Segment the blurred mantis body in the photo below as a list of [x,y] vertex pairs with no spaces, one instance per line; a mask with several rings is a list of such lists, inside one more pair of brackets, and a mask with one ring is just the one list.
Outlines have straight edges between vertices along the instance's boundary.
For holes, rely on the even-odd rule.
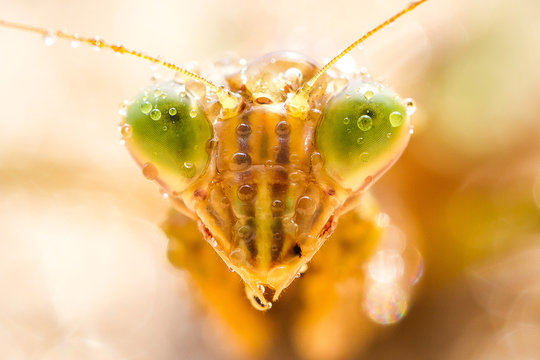
[[[352,281],[349,293],[339,296],[357,300],[356,307],[362,302],[369,317],[379,323],[394,323],[405,314],[410,291],[419,276],[419,257],[411,264],[403,265],[406,250],[383,241],[388,235],[388,220],[378,212],[375,202],[365,191],[402,155],[412,131],[410,116],[415,110],[411,99],[403,100],[391,90],[362,74],[345,74],[331,68],[335,63],[367,38],[426,1],[419,0],[370,31],[321,68],[297,53],[272,53],[247,64],[228,64],[217,85],[196,73],[120,45],[111,45],[100,38],[84,38],[61,31],[51,32],[41,28],[0,20],[0,25],[41,34],[49,45],[59,38],[138,57],[169,68],[178,74],[177,79],[156,84],[146,89],[123,108],[122,137],[145,177],[156,182],[176,208],[163,227],[170,239],[170,259],[173,264],[188,269],[209,300],[225,314],[240,305],[222,300],[222,294],[235,287],[226,268],[237,273],[245,283],[245,291],[254,308],[267,311],[286,288],[307,269],[308,264],[335,229],[339,218],[342,224],[314,267],[325,270],[306,280],[305,296],[318,299],[320,312],[337,307],[341,300],[325,300],[325,291],[340,280]],[[194,230],[195,221],[206,240],[227,265],[218,268],[208,264],[207,271],[199,271],[207,256],[212,263],[216,259]],[[370,279],[363,279],[366,270]]]

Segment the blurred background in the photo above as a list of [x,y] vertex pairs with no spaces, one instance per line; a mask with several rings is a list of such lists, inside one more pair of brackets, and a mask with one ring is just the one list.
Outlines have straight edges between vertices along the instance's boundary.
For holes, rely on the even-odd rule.
[[[118,106],[149,84],[155,69],[140,60],[82,46],[75,50],[64,40],[47,47],[39,36],[0,28],[0,357],[6,359],[173,359],[249,358],[228,335],[226,326],[201,304],[187,274],[173,268],[166,259],[167,238],[159,228],[169,207],[153,183],[146,181],[120,142]],[[373,189],[392,218],[412,230],[425,261],[424,275],[408,314],[399,324],[382,328],[351,359],[534,359],[540,354],[540,69],[540,4],[537,0],[431,1],[369,40],[341,65],[352,61],[417,103],[414,136],[404,156]],[[295,50],[323,63],[365,32],[406,5],[406,1],[391,0],[333,1],[132,1],[116,0],[84,2],[60,1],[0,0],[1,18],[100,37],[182,64],[211,62],[231,53],[249,60],[275,50]],[[301,356],[302,351],[282,357]]]

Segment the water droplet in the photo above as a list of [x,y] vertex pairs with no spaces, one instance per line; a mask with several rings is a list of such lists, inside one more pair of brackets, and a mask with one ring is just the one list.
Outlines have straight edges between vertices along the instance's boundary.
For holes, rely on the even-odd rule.
[[389,120],[392,127],[396,127],[400,126],[403,122],[403,116],[400,112],[396,111],[393,111],[389,116]]
[[152,163],[148,162],[142,166],[142,172],[144,177],[150,180],[155,180],[158,176],[158,171],[156,167]]
[[323,160],[322,155],[318,152],[313,152],[310,157],[310,161],[312,169],[318,169],[321,167],[322,167]]
[[48,33],[44,35],[43,40],[46,46],[51,46],[55,44],[57,40],[57,38],[55,34],[51,33]]
[[238,198],[242,201],[248,201],[252,200],[255,194],[255,189],[252,185],[246,184],[244,184],[239,187],[237,191]]
[[357,137],[357,144],[359,144],[359,145],[363,143],[364,142],[364,138],[363,137],[359,137],[358,139]]
[[196,173],[196,167],[193,163],[189,162],[184,162],[183,167],[183,172],[184,176],[188,178],[192,178]]
[[230,252],[229,257],[230,260],[232,264],[238,267],[242,267],[246,260],[246,256],[244,250],[240,249],[241,248],[237,248]]
[[[70,46],[74,49],[79,48],[81,44],[80,40],[74,39],[72,41],[71,39]],[[75,36],[77,37],[76,34]]]
[[231,170],[240,171],[247,169],[251,164],[251,158],[248,154],[240,152],[233,154],[232,159],[232,161],[230,165]]
[[172,107],[171,107],[168,112],[170,116],[173,116],[177,114],[177,112],[176,108]]
[[102,41],[99,37],[95,37],[95,38],[91,40],[94,42],[93,49],[96,51],[100,51],[101,47],[103,46],[103,42]]
[[406,113],[409,115],[411,115],[415,113],[416,109],[416,105],[413,99],[409,98],[408,98],[404,100],[406,108]]
[[248,239],[253,233],[253,231],[251,227],[247,225],[244,225],[237,229],[238,236],[243,239]]
[[133,130],[132,126],[129,124],[126,124],[122,125],[120,130],[123,137],[124,138],[128,138],[132,136]]
[[191,118],[195,118],[196,117],[198,113],[197,109],[194,108],[190,110],[189,115]]
[[273,212],[282,212],[284,209],[284,205],[283,201],[279,200],[273,200],[271,204],[271,208]]
[[369,154],[368,152],[365,152],[361,153],[359,157],[360,159],[360,161],[364,162],[368,162],[369,160]]
[[216,248],[214,247],[217,247],[218,244],[214,237],[210,237],[208,238],[208,242],[212,247]]
[[301,171],[294,171],[290,173],[288,178],[290,182],[291,182],[295,184],[302,182],[302,181],[304,178]]
[[290,126],[288,122],[286,121],[281,121],[276,125],[275,130],[276,134],[279,136],[287,136],[290,132]]
[[310,215],[315,211],[316,205],[315,201],[310,197],[308,196],[303,196],[299,198],[296,206],[296,210],[298,214],[306,216]]
[[149,114],[151,119],[155,121],[158,121],[161,117],[161,113],[159,109],[152,109]]
[[359,129],[363,131],[367,131],[371,129],[373,124],[372,118],[368,115],[362,115],[357,121],[357,125]]
[[154,97],[158,97],[162,95],[163,93],[161,89],[160,88],[156,88],[153,93],[154,95]]
[[168,129],[168,128],[165,124],[162,128],[163,131],[167,131]]
[[236,132],[238,136],[247,136],[251,134],[251,128],[248,124],[242,123],[236,127]]
[[343,121],[343,125],[344,124],[346,125],[350,123],[350,119],[347,117],[345,117]]
[[140,105],[140,109],[143,114],[148,114],[152,109],[152,104],[146,101],[143,101]]
[[370,90],[366,90],[368,91],[364,92],[364,96],[369,100],[370,99],[374,96],[374,92]]
[[388,132],[386,136],[389,140],[391,137],[392,133],[390,132],[389,133]]
[[127,107],[123,104],[119,107],[118,112],[118,114],[123,117],[125,117],[127,114]]

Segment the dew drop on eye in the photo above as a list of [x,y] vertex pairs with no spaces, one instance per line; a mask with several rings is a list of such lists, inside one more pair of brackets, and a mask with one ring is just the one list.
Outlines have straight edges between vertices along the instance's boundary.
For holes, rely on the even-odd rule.
[[149,113],[151,119],[156,121],[160,119],[161,118],[161,114],[160,110],[156,109],[152,109],[154,110],[150,111],[150,115]]
[[359,129],[363,131],[367,131],[371,129],[372,127],[373,122],[371,117],[368,115],[362,115],[357,121],[357,125]]
[[400,126],[403,122],[403,116],[400,112],[396,111],[395,111],[389,114],[389,120],[392,127],[396,127]]

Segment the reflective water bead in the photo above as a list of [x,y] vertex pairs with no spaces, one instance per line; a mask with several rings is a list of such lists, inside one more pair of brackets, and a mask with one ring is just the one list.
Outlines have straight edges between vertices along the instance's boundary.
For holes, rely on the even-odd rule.
[[74,39],[75,40],[71,40],[70,45],[73,49],[78,48],[81,44],[80,40]]
[[189,162],[184,162],[183,166],[184,176],[188,177],[186,178],[191,178],[195,175],[196,171],[196,167],[193,163]]
[[141,103],[140,108],[141,112],[144,114],[148,114],[152,109],[152,104],[146,101],[145,101]]
[[360,161],[364,162],[368,162],[369,160],[369,154],[368,152],[364,152],[360,154]]
[[168,112],[170,116],[173,116],[177,114],[177,112],[176,108],[172,107],[171,107]]
[[96,38],[92,39],[93,43],[94,43],[93,48],[95,51],[100,51],[101,47],[103,46],[103,42],[102,41],[99,37],[94,37]]
[[234,249],[229,255],[229,258],[232,264],[236,266],[241,266],[245,263],[246,259],[246,256],[244,250],[237,248],[238,249]]
[[415,113],[416,109],[416,105],[413,99],[409,98],[408,98],[404,100],[406,108],[406,113],[409,115],[411,115]]
[[345,117],[343,121],[344,124],[346,125],[350,123],[350,119],[347,117]]
[[189,115],[191,118],[195,118],[197,115],[197,109],[193,108],[195,109],[191,109],[189,113]]
[[365,98],[369,100],[370,99],[374,96],[374,92],[370,90],[367,90],[364,94],[365,97],[367,97]]
[[279,136],[285,136],[289,134],[290,132],[290,126],[288,122],[286,121],[281,121],[276,125],[275,130],[276,134]]
[[357,137],[357,144],[359,144],[359,145],[363,143],[364,142],[364,138],[363,137],[359,137],[358,139]]
[[189,93],[198,98],[201,99],[205,96],[206,92],[206,86],[198,81],[191,80],[186,83],[185,88]]
[[396,111],[393,111],[389,116],[389,120],[392,127],[396,127],[400,126],[403,122],[403,116],[400,112]]
[[132,133],[133,133],[133,129],[131,125],[129,124],[123,124],[125,125],[121,126],[121,133],[124,138],[127,138],[131,137]]
[[271,207],[274,212],[278,212],[283,211],[284,207],[284,203],[280,200],[275,200],[271,202]]
[[357,121],[357,125],[359,129],[363,131],[367,131],[371,129],[372,127],[373,122],[371,117],[368,115],[362,115]]
[[301,215],[310,215],[315,211],[316,205],[315,201],[310,197],[308,196],[301,196],[298,201],[296,208],[297,212]]
[[247,225],[244,225],[239,228],[238,227],[237,233],[240,238],[245,239],[249,238],[253,233],[253,231],[251,227]]
[[158,171],[157,169],[152,163],[148,162],[142,166],[142,172],[144,177],[150,180],[155,180],[158,176]]
[[154,95],[154,97],[158,97],[162,95],[163,93],[161,89],[160,88],[156,88],[153,93]]
[[251,164],[251,158],[248,154],[240,152],[233,154],[232,158],[231,169],[234,170],[238,171],[247,169]]
[[160,119],[161,118],[161,114],[160,110],[156,109],[152,109],[149,114],[151,119],[156,121]]
[[214,237],[210,237],[208,240],[208,242],[211,246],[215,248],[215,246],[216,248],[218,244]]
[[46,46],[51,46],[55,44],[57,40],[57,38],[54,34],[50,33],[48,33],[43,36],[43,40]]
[[242,201],[247,201],[252,200],[255,194],[255,189],[252,185],[246,184],[239,187],[237,192],[238,198]]
[[251,134],[251,128],[248,124],[242,123],[236,127],[236,132],[238,136],[247,136]]

